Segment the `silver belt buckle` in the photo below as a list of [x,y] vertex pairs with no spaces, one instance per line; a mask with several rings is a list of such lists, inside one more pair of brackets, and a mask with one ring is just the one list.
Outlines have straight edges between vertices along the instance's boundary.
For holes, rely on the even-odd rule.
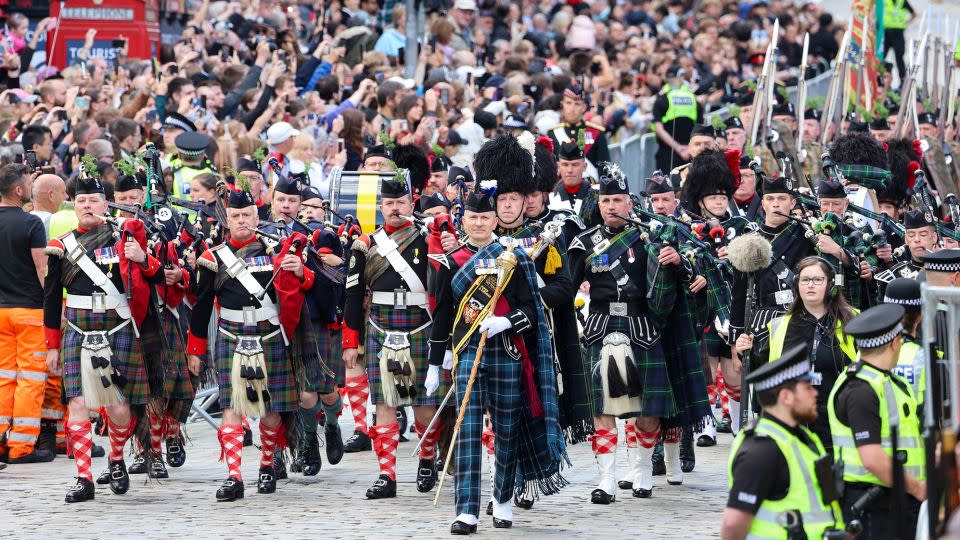
[[407,290],[400,288],[402,289],[396,289],[393,291],[394,299],[394,308],[404,310],[407,308]]
[[410,348],[409,334],[407,332],[393,331],[386,331],[383,343],[383,346],[392,350],[402,350]]
[[257,322],[256,313],[256,308],[248,306],[244,306],[242,309],[242,324],[249,327],[256,326]]
[[107,336],[107,332],[101,331],[94,331],[90,332],[84,332],[81,347],[93,351],[97,351],[109,345],[109,342]]
[[252,356],[262,352],[261,339],[259,336],[238,336],[236,344],[236,352],[243,355]]
[[95,313],[100,314],[105,313],[107,308],[106,303],[106,293],[95,293],[97,292],[91,294],[91,310]]
[[790,304],[794,301],[794,296],[792,290],[787,289],[778,291],[774,294],[775,302],[780,306],[786,306]]
[[628,304],[625,302],[611,302],[609,305],[609,314],[613,316],[627,316],[628,312]]

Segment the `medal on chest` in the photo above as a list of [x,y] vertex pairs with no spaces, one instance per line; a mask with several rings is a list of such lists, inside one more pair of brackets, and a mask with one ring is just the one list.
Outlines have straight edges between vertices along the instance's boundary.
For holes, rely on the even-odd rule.
[[414,250],[414,255],[412,261],[415,265],[420,263],[419,262],[419,248],[415,247]]
[[268,256],[259,256],[255,257],[245,258],[244,261],[248,269],[251,273],[262,272],[273,272],[273,266],[271,258]]
[[475,264],[475,272],[477,276],[496,274],[498,270],[497,259],[478,259]]
[[596,273],[606,272],[610,270],[609,257],[607,253],[602,253],[602,254],[591,256],[591,272]]
[[632,248],[628,248],[628,262],[632,264],[633,263],[635,262],[635,258],[633,249]]
[[109,265],[119,263],[119,255],[116,250],[116,248],[112,246],[101,248],[94,251],[94,256],[95,262],[99,265]]

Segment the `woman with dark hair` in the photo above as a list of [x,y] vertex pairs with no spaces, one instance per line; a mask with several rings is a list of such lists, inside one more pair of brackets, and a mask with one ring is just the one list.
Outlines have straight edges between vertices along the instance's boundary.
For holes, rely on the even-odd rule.
[[[829,393],[840,374],[857,356],[853,339],[843,333],[845,326],[859,312],[847,303],[839,286],[835,284],[835,272],[826,260],[818,256],[810,256],[801,260],[797,266],[792,290],[794,299],[786,314],[771,321],[768,325],[769,337],[755,347],[752,335],[742,334],[734,346],[738,357],[749,349],[754,348],[753,365],[759,366],[779,358],[783,351],[799,344],[809,344],[808,351],[817,378],[813,382],[818,391],[817,401],[818,419],[806,426],[818,435],[830,453],[832,447],[827,409]],[[736,367],[740,367],[740,362],[735,360]]]
[[363,112],[353,109],[349,109],[342,112],[343,126],[340,135],[344,142],[347,160],[343,170],[354,171],[359,170],[363,162],[364,145],[363,144],[363,135],[365,118]]

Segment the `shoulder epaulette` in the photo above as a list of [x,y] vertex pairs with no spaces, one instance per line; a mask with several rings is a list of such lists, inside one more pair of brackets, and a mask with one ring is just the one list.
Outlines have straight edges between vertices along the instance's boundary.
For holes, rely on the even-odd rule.
[[47,245],[44,250],[46,255],[51,255],[63,258],[65,252],[65,248],[62,242],[58,238],[49,240]]
[[365,254],[368,252],[371,242],[370,236],[362,234],[356,238],[350,248]]
[[216,258],[209,249],[203,252],[197,259],[197,264],[202,267],[207,269],[213,272],[217,272],[219,266]]
[[596,124],[592,122],[587,121],[585,124],[588,128],[589,127],[593,128],[601,132],[605,132],[605,127],[601,125]]

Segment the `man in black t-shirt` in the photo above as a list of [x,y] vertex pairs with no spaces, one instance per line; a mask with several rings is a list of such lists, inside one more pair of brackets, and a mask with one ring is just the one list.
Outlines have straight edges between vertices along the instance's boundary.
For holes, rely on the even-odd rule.
[[[0,168],[0,257],[3,263],[0,267],[0,457],[12,463],[30,463],[51,461],[55,456],[53,447],[39,447],[37,443],[41,430],[41,412],[47,375],[42,317],[43,281],[46,270],[46,233],[41,219],[23,211],[22,206],[30,201],[33,181],[31,170],[26,165],[10,164]],[[54,425],[47,428],[54,436],[57,430]]]

